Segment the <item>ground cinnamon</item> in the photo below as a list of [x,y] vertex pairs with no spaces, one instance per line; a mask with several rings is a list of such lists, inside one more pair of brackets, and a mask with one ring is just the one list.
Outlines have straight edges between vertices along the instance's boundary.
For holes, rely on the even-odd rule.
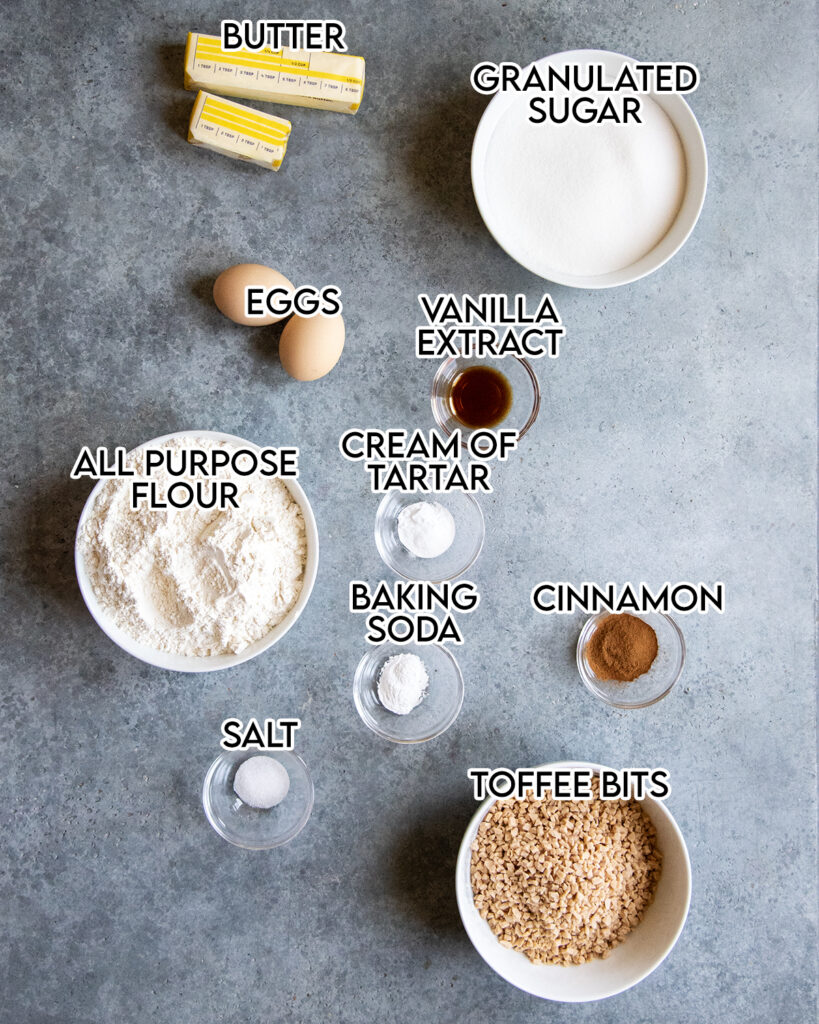
[[640,618],[625,613],[610,615],[602,621],[593,634],[586,647],[586,657],[595,676],[602,680],[625,682],[634,680],[649,671],[658,651],[657,637],[653,628]]

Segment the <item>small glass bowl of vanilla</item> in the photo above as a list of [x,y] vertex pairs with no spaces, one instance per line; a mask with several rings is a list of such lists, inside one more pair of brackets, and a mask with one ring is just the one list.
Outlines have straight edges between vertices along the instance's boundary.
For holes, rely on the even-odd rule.
[[[469,436],[478,431],[507,429],[516,431],[519,442],[533,425],[538,416],[541,404],[541,391],[538,379],[530,362],[522,357],[511,356],[489,363],[473,357],[449,357],[441,363],[432,381],[430,399],[433,416],[438,428],[448,435],[460,430],[462,447],[466,447]],[[474,443],[479,453],[488,453],[490,448],[476,437]]]

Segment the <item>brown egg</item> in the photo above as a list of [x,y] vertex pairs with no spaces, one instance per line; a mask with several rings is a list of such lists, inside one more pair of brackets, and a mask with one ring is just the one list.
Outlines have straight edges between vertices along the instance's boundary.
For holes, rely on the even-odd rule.
[[291,292],[295,291],[294,285],[278,271],[263,265],[255,264],[239,264],[225,270],[216,279],[213,286],[213,297],[218,310],[237,324],[249,326],[264,326],[279,322],[285,316],[276,316],[266,311],[264,316],[251,318],[246,315],[245,289],[249,286],[256,286],[268,289],[276,287],[285,288]]
[[279,346],[279,356],[284,369],[297,380],[306,381],[318,379],[328,374],[340,359],[346,334],[342,315],[303,317],[295,313],[283,329]]

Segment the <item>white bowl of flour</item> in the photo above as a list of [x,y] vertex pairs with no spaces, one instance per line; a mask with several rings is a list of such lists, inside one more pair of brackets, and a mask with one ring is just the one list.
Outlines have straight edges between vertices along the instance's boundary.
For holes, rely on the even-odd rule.
[[[682,95],[670,93],[641,96],[641,124],[531,122],[530,99],[541,92],[497,92],[485,110],[475,136],[472,153],[472,183],[476,202],[485,224],[500,246],[517,262],[540,277],[571,287],[598,289],[630,283],[658,269],[680,249],[695,226],[703,203],[707,184],[707,160],[704,140],[694,115]],[[625,63],[637,63],[622,55],[602,50],[579,50],[555,54],[534,63],[545,80],[548,65],[561,69],[565,64],[600,64],[613,79]]]
[[[174,671],[203,672],[228,668],[254,658],[277,642],[295,623],[309,600],[317,572],[319,548],[315,517],[302,487],[295,480],[236,475],[227,468],[218,478],[237,481],[239,508],[225,511],[198,509],[135,512],[130,509],[130,478],[101,480],[92,491],[80,517],[75,544],[75,566],[80,590],[90,613],[107,636],[128,653],[149,664]],[[259,452],[259,446],[235,436],[211,431],[183,431],[150,440],[128,455],[138,464],[145,447],[179,449],[193,445],[209,452],[219,448]]]

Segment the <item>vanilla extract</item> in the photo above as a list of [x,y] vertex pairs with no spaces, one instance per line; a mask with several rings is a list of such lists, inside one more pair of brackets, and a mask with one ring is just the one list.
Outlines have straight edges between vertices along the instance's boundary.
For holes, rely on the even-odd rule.
[[450,387],[448,398],[452,413],[459,422],[472,429],[490,429],[501,423],[507,416],[512,406],[513,396],[511,385],[503,373],[485,364],[465,369],[455,378]]

